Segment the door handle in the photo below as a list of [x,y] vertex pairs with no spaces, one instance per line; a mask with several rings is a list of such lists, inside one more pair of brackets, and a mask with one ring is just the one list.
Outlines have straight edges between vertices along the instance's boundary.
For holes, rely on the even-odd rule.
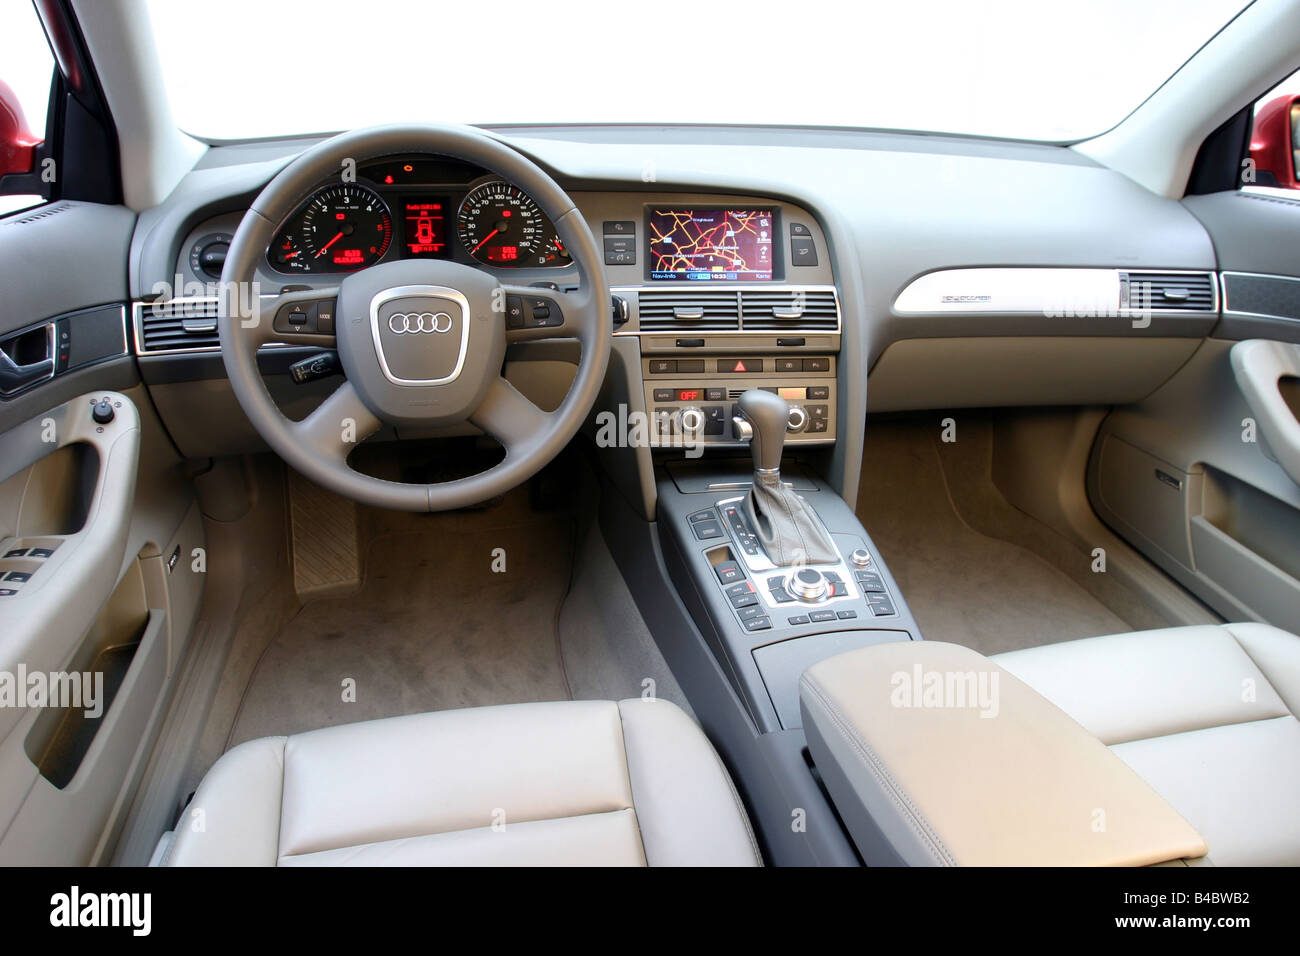
[[[44,327],[29,330],[11,337],[0,343],[0,396],[8,397],[34,384],[53,377],[55,370],[54,347],[55,323],[47,323]],[[23,361],[19,359],[25,349],[31,349],[35,333],[41,335],[44,341],[43,357],[34,361]]]
[[1300,378],[1300,346],[1268,340],[1248,340],[1234,344],[1229,354],[1234,377],[1276,461],[1296,483],[1300,485],[1300,422],[1281,393],[1280,382],[1285,378]]

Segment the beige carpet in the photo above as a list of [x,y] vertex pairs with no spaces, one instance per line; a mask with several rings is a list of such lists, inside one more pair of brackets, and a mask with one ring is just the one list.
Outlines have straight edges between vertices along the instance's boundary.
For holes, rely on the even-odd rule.
[[[1133,630],[1132,626],[1072,578],[1027,548],[975,531],[958,512],[941,464],[937,415],[934,422],[917,420],[869,423],[857,512],[899,584],[925,639],[959,643],[987,654],[1079,638]],[[954,481],[992,484],[977,466],[958,471]],[[1087,573],[1087,555],[1079,554],[1080,574]],[[958,501],[971,496],[959,493]]]
[[[228,744],[268,735],[289,734],[336,724],[450,708],[569,698],[570,694],[557,654],[554,621],[570,577],[575,526],[570,514],[530,513],[524,490],[487,511],[418,516],[374,512],[369,515],[363,585],[356,594],[308,601],[267,647],[246,687]],[[492,571],[493,551],[504,549],[506,572]],[[355,700],[344,699],[347,688],[355,688]]]

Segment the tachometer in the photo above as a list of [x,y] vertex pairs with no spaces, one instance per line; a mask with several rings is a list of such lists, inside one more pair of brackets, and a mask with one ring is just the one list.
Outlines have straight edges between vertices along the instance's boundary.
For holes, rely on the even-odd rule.
[[[392,240],[393,228],[391,212],[382,197],[368,188],[352,182],[327,187],[315,194],[296,221],[297,225],[286,231],[278,248],[284,257],[282,264],[290,269],[308,271],[351,271],[374,264],[386,253]],[[284,245],[285,239],[295,239],[300,252],[296,255]],[[303,260],[300,266],[295,259]]]
[[533,199],[517,187],[502,181],[481,184],[466,195],[457,212],[457,230],[460,243],[470,256],[483,263],[499,267],[531,267],[567,264],[570,259],[556,241],[554,228]]

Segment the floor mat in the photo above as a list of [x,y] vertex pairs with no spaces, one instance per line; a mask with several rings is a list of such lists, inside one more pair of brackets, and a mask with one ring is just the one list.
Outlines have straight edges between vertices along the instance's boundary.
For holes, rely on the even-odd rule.
[[364,582],[355,595],[309,601],[268,645],[245,691],[228,745],[267,735],[290,734],[331,725],[440,709],[569,698],[570,692],[557,653],[554,624],[571,572],[574,526],[570,514],[529,513],[525,493],[514,493],[492,511],[417,516],[371,513]]
[[[1026,548],[979,533],[966,524],[956,510],[944,478],[934,440],[938,426],[908,422],[871,423],[856,510],[897,581],[926,639],[962,644],[985,654],[1130,630],[1131,626],[1068,576]],[[986,480],[974,474],[968,480]]]

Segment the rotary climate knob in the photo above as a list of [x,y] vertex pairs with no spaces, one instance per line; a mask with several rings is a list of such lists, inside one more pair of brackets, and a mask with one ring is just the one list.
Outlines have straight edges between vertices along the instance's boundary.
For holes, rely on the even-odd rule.
[[679,421],[682,431],[687,434],[695,434],[702,430],[706,422],[706,417],[703,411],[697,407],[687,407],[680,412]]
[[791,406],[789,410],[787,421],[787,431],[792,432],[800,432],[806,427],[808,420],[807,412],[800,406]]
[[827,594],[827,582],[820,572],[809,568],[804,568],[791,575],[787,585],[787,589],[801,599],[807,601],[819,600]]

